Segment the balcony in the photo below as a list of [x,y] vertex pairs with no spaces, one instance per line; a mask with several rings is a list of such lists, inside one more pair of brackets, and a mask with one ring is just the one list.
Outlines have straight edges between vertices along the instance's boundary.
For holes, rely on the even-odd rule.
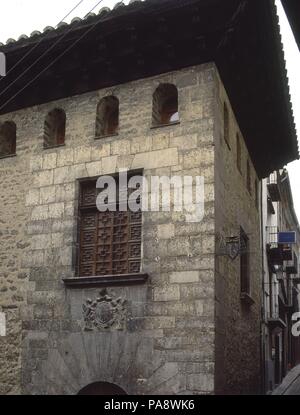
[[273,268],[273,272],[275,272],[275,267],[282,266],[283,264],[283,260],[281,247],[278,243],[278,239],[279,229],[277,226],[268,226],[270,227],[266,227],[266,236],[267,248],[267,252],[269,263],[272,267]]
[[279,328],[283,329],[286,328],[286,324],[284,320],[279,314],[280,313],[272,313],[268,318],[268,324],[272,331],[273,329]]
[[291,274],[295,275],[298,274],[298,258],[295,252],[293,252],[293,259],[286,262],[286,267],[285,269],[287,274]]
[[284,261],[292,261],[291,265],[294,265],[293,261],[294,261],[292,246],[293,243],[295,243],[294,238],[295,232],[279,232],[278,226],[272,226],[270,227],[266,227],[266,231],[267,253],[270,265],[274,267],[275,266],[282,266]]
[[[292,314],[299,311],[299,304],[298,297],[299,293],[296,287],[292,285],[293,286],[290,286],[290,297],[288,302],[285,307],[287,315],[289,319],[291,318]],[[292,282],[294,281],[291,277],[290,281]]]
[[275,305],[275,310],[271,311],[273,312],[268,313],[268,324],[272,330],[279,328],[283,329],[286,328],[286,313],[285,306],[281,299],[278,296],[278,304]]
[[269,245],[274,245],[278,246],[278,238],[279,230],[278,226],[267,226],[266,229],[266,243]]
[[273,270],[273,272],[276,272],[277,267],[283,266],[283,262],[282,251],[280,247],[273,247],[269,245],[267,247],[267,252],[269,263],[271,266]]
[[293,262],[293,251],[291,246],[287,244],[282,244],[278,246],[281,248],[283,261],[292,262]]
[[268,213],[274,215],[275,213],[275,211],[271,197],[268,196],[267,199],[267,205]]
[[274,202],[282,201],[281,200],[281,198],[279,188],[279,184],[278,186],[279,180],[279,175],[276,173],[278,172],[275,172],[271,174],[268,179],[267,186],[271,200]]
[[297,272],[296,274],[292,275],[291,280],[293,283],[297,285],[298,284],[300,284],[300,274]]

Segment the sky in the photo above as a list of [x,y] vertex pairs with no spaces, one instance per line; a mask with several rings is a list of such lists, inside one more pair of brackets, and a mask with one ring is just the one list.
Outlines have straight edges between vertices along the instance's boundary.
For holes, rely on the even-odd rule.
[[[0,0],[0,42],[5,43],[8,38],[18,39],[21,34],[25,34],[30,35],[31,31],[38,30],[42,31],[47,26],[56,26],[81,0]],[[280,22],[282,39],[284,49],[289,81],[291,97],[298,136],[300,140],[300,54],[286,16],[279,0],[276,0]],[[83,17],[95,7],[93,11],[97,13],[102,7],[111,7],[118,2],[115,0],[83,0],[81,4],[64,20],[69,23],[75,16]],[[298,218],[300,223],[300,161],[295,161],[287,166],[289,171],[295,207]],[[124,3],[128,4],[130,0],[125,0]]]

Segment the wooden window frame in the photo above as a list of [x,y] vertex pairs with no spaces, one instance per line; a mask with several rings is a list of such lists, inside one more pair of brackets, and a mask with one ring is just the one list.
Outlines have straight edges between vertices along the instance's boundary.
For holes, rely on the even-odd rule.
[[[121,280],[123,281],[125,276],[134,276],[141,275],[141,261],[142,239],[142,210],[135,213],[128,210],[125,212],[120,212],[117,208],[117,212],[99,212],[96,206],[96,198],[100,190],[96,189],[96,179],[80,181],[78,212],[77,253],[76,277],[82,279],[92,279],[97,276],[102,279]],[[141,175],[141,171],[128,174],[128,180],[134,175]],[[118,184],[118,175],[112,175],[116,180]],[[89,195],[87,188],[93,189]]]
[[249,242],[249,238],[245,231],[244,231],[242,227],[240,229],[240,234],[241,244],[243,248],[243,249],[240,256],[240,287],[241,295],[246,295],[250,296],[251,294],[251,289],[250,266],[250,261]]

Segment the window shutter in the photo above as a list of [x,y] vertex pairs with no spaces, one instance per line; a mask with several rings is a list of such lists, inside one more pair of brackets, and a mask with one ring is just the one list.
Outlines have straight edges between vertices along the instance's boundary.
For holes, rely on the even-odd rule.
[[82,183],[80,202],[79,241],[79,255],[80,259],[79,276],[88,276],[115,275],[136,273],[140,273],[141,258],[142,212],[120,211],[110,212],[112,211],[98,212],[96,205],[96,181]]

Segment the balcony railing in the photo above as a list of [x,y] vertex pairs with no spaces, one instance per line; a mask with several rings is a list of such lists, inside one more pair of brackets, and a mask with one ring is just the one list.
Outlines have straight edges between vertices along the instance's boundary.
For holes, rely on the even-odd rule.
[[278,232],[279,230],[277,226],[266,227],[266,234],[267,252],[269,263],[272,268],[273,268],[273,272],[276,272],[276,267],[284,265],[283,264],[282,251],[280,246],[278,244]]
[[278,328],[284,328],[286,327],[286,323],[284,318],[278,313],[274,313],[268,313],[268,322],[269,326],[273,329]]
[[286,236],[293,235],[293,232],[280,232],[277,226],[266,227],[266,234],[267,250],[269,261],[272,266],[282,266],[284,261],[291,261],[293,262],[287,266],[294,266],[294,260],[292,247],[292,243],[282,243],[281,239],[281,235]]
[[278,226],[267,226],[266,228],[267,240],[267,244],[273,245],[277,245],[278,243],[278,238],[279,230]]
[[[285,328],[286,326],[286,319],[285,310],[283,304],[280,305],[279,303],[274,305],[274,310],[267,313],[268,321],[268,323],[272,329],[274,329],[278,327],[281,328]],[[280,303],[280,300],[278,296],[279,301]]]
[[272,201],[277,202],[281,200],[280,192],[279,187],[279,176],[277,172],[273,172],[269,177],[267,183],[268,190]]
[[297,275],[298,273],[298,258],[295,252],[293,252],[293,259],[289,261],[286,262],[286,273],[289,274]]

